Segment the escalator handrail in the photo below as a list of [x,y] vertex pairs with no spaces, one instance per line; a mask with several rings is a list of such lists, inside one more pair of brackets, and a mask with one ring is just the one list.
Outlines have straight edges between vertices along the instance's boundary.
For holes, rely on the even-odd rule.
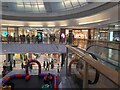
[[[98,58],[103,61],[110,64],[111,65],[117,67],[115,68],[120,68],[120,67],[116,65],[111,63],[112,62],[107,62],[107,60],[102,59],[104,58],[99,57],[94,54],[96,57],[97,58]],[[85,53],[89,54],[89,52],[82,49],[75,47],[81,51],[83,51]]]
[[98,61],[97,61],[88,55],[84,53],[81,53],[80,51],[73,47],[69,45],[66,45],[67,50],[68,49],[77,55],[82,58],[82,60],[89,64],[90,65],[97,70],[106,77],[110,80],[117,85],[119,85],[120,87],[120,84],[118,80],[118,72],[117,71],[112,69],[107,66],[104,65]]
[[[91,84],[95,84],[99,81],[100,73],[98,70],[96,70],[95,77],[94,81],[88,80],[88,83]],[[96,60],[99,60],[97,58],[93,53],[89,53],[92,57],[93,58]]]
[[87,52],[89,48],[90,49],[92,47],[96,46],[104,48],[116,50],[120,51],[120,49],[117,49],[105,46],[97,45],[91,45],[87,47],[86,50]]
[[[99,80],[100,72],[97,70],[96,69],[95,78],[93,81],[89,80],[88,81],[89,84],[96,84]],[[78,49],[82,51],[91,55],[93,59],[94,58],[96,60],[98,60],[96,56],[92,53],[89,53],[84,50],[77,48]]]

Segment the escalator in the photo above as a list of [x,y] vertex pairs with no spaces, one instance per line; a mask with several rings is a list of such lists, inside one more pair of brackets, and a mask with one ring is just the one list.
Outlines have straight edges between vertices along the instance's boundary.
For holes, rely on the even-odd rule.
[[[110,59],[108,62],[108,58],[106,61],[104,57],[103,59],[100,55],[97,55],[97,53],[91,52],[88,47],[86,50],[86,51],[77,47],[73,47],[77,49],[75,50],[78,50],[82,52],[83,53],[85,53],[89,55],[96,60],[99,61],[105,65],[106,65],[113,69],[113,70],[116,69],[114,70],[119,70],[120,68],[118,64],[111,62],[110,63]],[[91,84],[97,84],[98,80],[99,82],[100,72],[96,70],[95,71],[95,76],[94,80],[90,81],[92,80],[88,80],[88,83]],[[105,47],[103,48],[107,48],[109,47]],[[98,46],[101,47],[102,49],[102,46]],[[114,50],[113,47],[112,49]],[[112,61],[114,61],[113,59]],[[91,48],[91,47],[90,46],[90,48]],[[115,48],[115,50],[116,50],[116,49]],[[119,50],[118,49],[118,51],[119,51]]]
[[118,71],[120,69],[119,62],[119,57],[120,49],[117,49],[104,46],[96,45],[91,45],[93,46],[89,46],[86,50],[88,53],[92,53],[97,57],[99,61],[106,65],[114,70]]

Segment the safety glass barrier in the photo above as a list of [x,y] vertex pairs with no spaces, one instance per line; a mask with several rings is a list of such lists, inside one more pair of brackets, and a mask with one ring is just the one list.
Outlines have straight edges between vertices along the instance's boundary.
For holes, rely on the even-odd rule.
[[118,49],[116,49],[108,47],[96,45],[93,46],[87,48],[87,50],[88,53],[93,53],[99,60],[100,61],[104,64],[110,67],[115,70],[119,70],[120,66],[119,68],[119,58],[120,50]]
[[79,85],[81,81],[83,81],[82,86],[84,88],[115,88],[117,89],[120,84],[119,83],[119,71],[114,70],[105,65],[95,59],[98,59],[92,55],[88,53],[88,54],[75,48],[76,47],[72,47],[68,45],[65,46],[67,47],[70,52],[71,50],[71,52],[67,54],[74,54],[71,58],[71,62],[69,59],[68,62],[69,60],[67,67],[68,65],[68,74],[72,76],[73,76],[74,79],[77,80],[77,81]]

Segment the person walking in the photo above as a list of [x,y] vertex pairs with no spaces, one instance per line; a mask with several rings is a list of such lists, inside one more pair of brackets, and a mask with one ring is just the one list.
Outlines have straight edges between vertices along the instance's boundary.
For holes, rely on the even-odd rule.
[[7,42],[9,45],[10,39],[10,35],[8,33],[6,37],[7,37]]
[[8,61],[10,62],[10,71],[12,71],[13,70],[12,65],[12,61]]
[[24,66],[23,61],[22,60],[21,67],[23,70]]
[[34,34],[33,39],[33,40],[34,45],[37,41],[37,38]]
[[23,43],[25,43],[25,35],[23,33],[22,38]]
[[22,37],[24,36],[20,35],[20,40],[22,45],[23,41]]
[[47,61],[46,70],[50,71],[49,70],[49,63]]
[[14,67],[16,67],[16,61],[14,59]]
[[45,68],[46,64],[44,60],[43,65],[44,70]]
[[58,74],[60,71],[60,67],[58,63],[57,70]]
[[3,77],[7,74],[6,70],[3,69],[2,73],[2,77]]
[[3,65],[3,70],[6,70],[7,66],[7,62],[8,61],[4,60]]
[[27,43],[30,44],[30,36],[29,33],[26,37]]
[[51,64],[51,69],[55,68],[54,67],[54,63],[52,59]]
[[32,72],[32,67],[33,69],[32,64],[31,62],[29,68],[30,66],[30,72]]
[[36,42],[39,43],[39,37],[40,36],[36,35]]

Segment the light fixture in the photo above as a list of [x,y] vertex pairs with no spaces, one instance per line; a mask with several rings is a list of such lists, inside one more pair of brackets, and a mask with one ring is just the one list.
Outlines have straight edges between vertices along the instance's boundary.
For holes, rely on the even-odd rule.
[[23,25],[15,25],[18,26],[25,26]]
[[55,25],[48,25],[48,27],[55,27]]
[[110,19],[102,19],[102,20],[90,21],[89,22],[79,23],[79,25],[89,24],[101,22],[109,20]]
[[8,26],[8,24],[0,24],[3,26]]
[[27,32],[30,32],[30,30],[27,30]]
[[3,26],[23,26],[25,25],[21,25],[11,24],[0,24]]
[[31,27],[43,27],[43,25],[28,25]]
[[13,37],[14,35],[15,34],[11,32],[11,36]]
[[62,24],[64,25],[59,25],[62,26],[67,26],[67,24]]

